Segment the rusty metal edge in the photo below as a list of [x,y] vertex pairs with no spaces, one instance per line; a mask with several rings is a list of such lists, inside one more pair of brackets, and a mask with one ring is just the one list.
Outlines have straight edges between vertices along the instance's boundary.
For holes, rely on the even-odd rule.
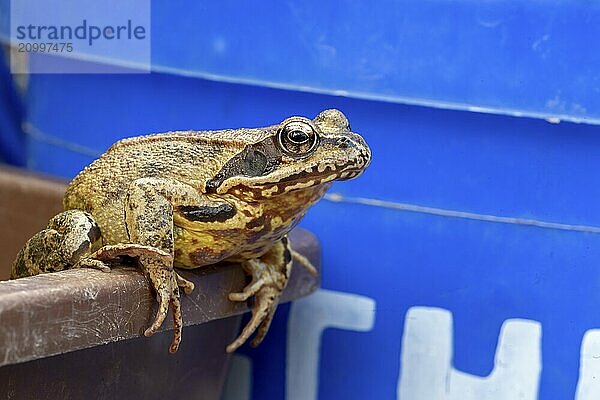
[[[110,274],[92,270],[74,270],[0,282],[0,366],[24,362],[117,341],[143,336],[143,332],[150,324],[156,312],[156,302],[148,281],[141,272],[131,268],[116,268]],[[182,271],[182,275],[194,282],[196,288],[191,295],[182,295],[182,308],[185,325],[199,324],[240,314],[249,311],[248,304],[230,302],[227,298],[228,293],[241,290],[246,282],[245,274],[238,265],[229,264]],[[282,303],[310,294],[320,286],[319,277],[311,276],[302,266],[295,264],[290,281],[282,297]],[[295,249],[310,259],[316,267],[320,268],[320,253],[317,239],[309,232],[297,227],[290,235],[291,242]],[[161,330],[171,329],[169,317]],[[185,341],[185,328],[183,334]]]

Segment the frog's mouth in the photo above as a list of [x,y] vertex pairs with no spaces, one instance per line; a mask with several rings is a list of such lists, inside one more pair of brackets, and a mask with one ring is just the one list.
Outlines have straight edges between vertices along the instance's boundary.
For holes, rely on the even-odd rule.
[[247,176],[241,175],[228,178],[221,182],[215,189],[217,193],[224,194],[234,190],[238,191],[242,188],[246,188],[250,196],[254,198],[265,197],[270,197],[298,190],[325,185],[335,180],[347,180],[355,178],[361,174],[369,164],[371,158],[364,156],[338,163],[330,162],[311,163],[298,168],[298,164],[278,168],[268,174],[261,176]]
[[364,171],[364,167],[358,166],[354,163],[346,163],[339,165],[321,165],[308,167],[301,171],[279,178],[277,176],[263,177],[267,179],[260,179],[250,178],[246,183],[247,186],[252,188],[271,189],[278,194],[320,185],[329,183],[335,180],[347,180],[352,179],[358,176]]
[[354,170],[349,170],[341,174],[338,180],[348,180],[353,179],[357,177],[362,174],[363,170],[361,169],[358,169]]

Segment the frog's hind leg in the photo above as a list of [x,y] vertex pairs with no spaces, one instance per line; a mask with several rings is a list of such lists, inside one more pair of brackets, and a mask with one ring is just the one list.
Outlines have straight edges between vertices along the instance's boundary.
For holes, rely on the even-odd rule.
[[[89,213],[78,210],[68,210],[57,215],[50,220],[47,227],[33,236],[18,254],[11,272],[11,279],[34,275],[42,273],[55,272],[80,266],[80,262],[86,259],[93,250],[98,247],[101,237],[100,228]],[[96,262],[93,267],[106,270],[107,267]]]
[[286,236],[278,242],[265,254],[259,258],[246,261],[242,263],[246,272],[252,276],[252,281],[239,293],[231,293],[228,298],[233,301],[246,301],[250,296],[255,296],[255,304],[252,310],[252,317],[237,339],[226,348],[227,352],[232,352],[239,348],[256,330],[256,334],[251,344],[252,348],[258,346],[264,338],[270,326],[282,292],[286,285],[291,272],[292,260],[292,252]]

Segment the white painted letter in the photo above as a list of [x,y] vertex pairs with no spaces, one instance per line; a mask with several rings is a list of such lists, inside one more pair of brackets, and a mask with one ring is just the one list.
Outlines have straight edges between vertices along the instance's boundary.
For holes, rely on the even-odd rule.
[[575,400],[594,400],[600,398],[600,330],[596,329],[594,330],[588,330],[583,337],[580,353],[580,366],[579,379],[576,392]]
[[286,400],[313,400],[317,398],[321,336],[324,329],[331,327],[354,331],[368,331],[372,329],[374,323],[375,309],[375,300],[358,295],[325,290],[320,290],[310,296],[296,301],[292,304],[288,321],[287,363],[286,374]]
[[413,307],[407,313],[402,343],[401,371],[397,392],[398,398],[402,400],[533,400],[537,399],[541,369],[541,326],[537,321],[514,319],[505,321],[501,329],[496,352],[494,369],[489,376],[481,378],[455,370],[452,366],[453,340],[452,316],[449,311],[437,308]]

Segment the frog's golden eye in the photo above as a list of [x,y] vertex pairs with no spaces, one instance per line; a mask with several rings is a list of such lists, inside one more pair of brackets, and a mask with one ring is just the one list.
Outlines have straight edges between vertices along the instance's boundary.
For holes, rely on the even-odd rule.
[[319,138],[316,128],[304,118],[293,117],[283,122],[277,133],[277,140],[279,145],[283,151],[291,155],[300,157],[309,155],[315,148],[318,142]]

